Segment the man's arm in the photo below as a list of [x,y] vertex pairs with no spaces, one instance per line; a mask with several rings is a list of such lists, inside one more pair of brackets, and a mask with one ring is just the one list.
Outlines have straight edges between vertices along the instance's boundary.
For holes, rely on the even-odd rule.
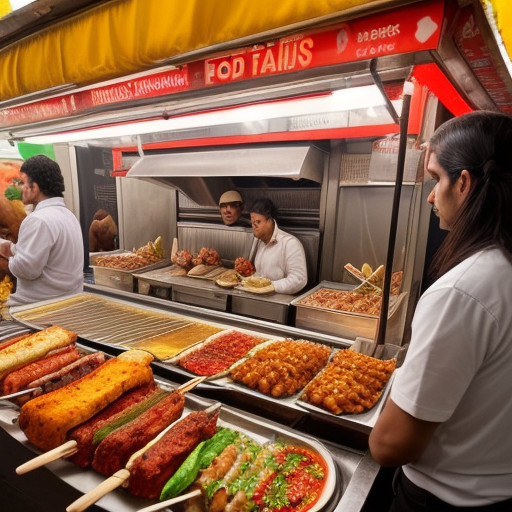
[[418,460],[430,441],[433,434],[439,423],[426,421],[415,418],[396,405],[392,400],[389,398],[369,437],[369,445],[372,456],[376,462],[383,466],[398,466]]

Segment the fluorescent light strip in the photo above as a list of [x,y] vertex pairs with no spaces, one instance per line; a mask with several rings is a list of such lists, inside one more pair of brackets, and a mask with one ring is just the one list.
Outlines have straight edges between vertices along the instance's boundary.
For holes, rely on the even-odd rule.
[[377,87],[373,85],[339,90],[328,94],[306,98],[275,101],[267,103],[249,105],[210,112],[204,112],[156,120],[144,121],[73,131],[37,136],[30,136],[25,138],[26,142],[40,144],[66,142],[73,142],[163,132],[237,123],[245,123],[287,117],[334,112],[340,112],[364,108],[370,108],[385,105],[385,101]]

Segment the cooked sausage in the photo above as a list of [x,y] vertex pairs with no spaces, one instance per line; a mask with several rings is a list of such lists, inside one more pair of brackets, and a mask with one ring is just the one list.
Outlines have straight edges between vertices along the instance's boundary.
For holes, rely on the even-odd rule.
[[29,387],[29,383],[44,376],[52,373],[80,358],[80,353],[75,345],[71,345],[63,348],[8,374],[4,379],[2,393],[5,394],[10,394]]

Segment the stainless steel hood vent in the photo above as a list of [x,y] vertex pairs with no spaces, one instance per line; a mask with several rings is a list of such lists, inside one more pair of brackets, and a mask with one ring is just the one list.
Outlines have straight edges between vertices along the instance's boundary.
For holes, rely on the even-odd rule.
[[177,189],[198,204],[206,206],[215,206],[220,195],[226,190],[233,187],[232,180],[239,177],[270,178],[288,178],[293,180],[306,179],[321,183],[323,175],[325,152],[312,144],[291,144],[236,146],[213,148],[198,148],[166,153],[144,155],[135,162],[127,173],[126,177],[143,179]]

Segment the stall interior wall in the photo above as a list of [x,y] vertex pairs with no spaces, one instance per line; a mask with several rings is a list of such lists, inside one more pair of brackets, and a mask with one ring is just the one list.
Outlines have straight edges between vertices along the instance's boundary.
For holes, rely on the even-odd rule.
[[[349,262],[359,268],[366,262],[374,269],[386,262],[394,191],[395,176],[391,174],[385,179],[373,180],[370,174],[372,170],[372,146],[375,140],[359,140],[334,142],[332,147],[329,187],[337,189],[328,193],[328,197],[332,198],[326,206],[325,230],[334,232],[333,240],[325,239],[323,249],[326,259],[332,256],[332,265],[323,267],[322,279],[346,283],[347,277],[344,265]],[[409,168],[406,178],[412,177],[402,185],[396,240],[393,271],[404,270],[411,237],[411,225],[415,217],[414,209],[417,202],[416,176],[418,160],[409,158],[405,163]]]

